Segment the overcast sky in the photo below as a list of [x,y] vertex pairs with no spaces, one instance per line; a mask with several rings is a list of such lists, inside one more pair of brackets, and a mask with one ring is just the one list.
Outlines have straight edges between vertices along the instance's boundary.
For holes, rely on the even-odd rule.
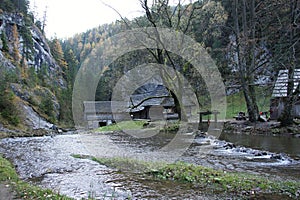
[[102,3],[103,2],[109,4],[124,16],[131,18],[142,15],[142,10],[138,0],[69,0],[30,0],[30,5],[31,9],[35,10],[35,15],[38,15],[41,20],[45,9],[47,14],[46,31],[46,36],[50,38],[55,36],[59,38],[64,38],[73,36],[74,34],[83,32],[87,30],[98,26],[105,23],[109,23],[114,21],[120,18],[116,12],[107,6]]

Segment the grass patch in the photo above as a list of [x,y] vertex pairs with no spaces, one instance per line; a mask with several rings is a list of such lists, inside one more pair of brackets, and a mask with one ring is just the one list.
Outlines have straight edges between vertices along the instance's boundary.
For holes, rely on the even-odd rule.
[[99,158],[77,155],[72,155],[77,158],[88,158],[106,166],[114,168],[124,172],[136,172],[143,173],[143,175],[148,175],[154,179],[173,181],[192,184],[197,187],[213,192],[235,194],[240,195],[260,193],[267,194],[271,194],[286,195],[295,198],[300,191],[300,182],[292,181],[288,181],[268,180],[267,178],[244,173],[232,172],[226,172],[205,167],[182,162],[178,162],[170,164],[164,163],[140,161],[128,158]]
[[173,180],[183,182],[187,182],[194,183],[201,187],[208,188],[213,188],[221,192],[227,192],[234,193],[254,191],[258,191],[264,193],[273,193],[284,194],[296,198],[300,188],[300,182],[292,181],[277,181],[269,180],[265,177],[250,175],[251,174],[232,172],[228,173],[221,171],[196,165],[178,162],[173,164],[169,164],[161,168],[153,174],[156,177],[167,180]]
[[164,126],[162,130],[161,131],[171,132],[174,131],[178,131],[180,127],[180,121],[176,121],[174,122],[170,122],[165,125]]
[[161,131],[165,131],[169,132],[176,131],[179,129],[180,125],[180,121],[169,122],[163,126],[158,123],[160,122],[151,123],[151,121],[149,126],[149,122],[146,120],[135,120],[137,121],[131,120],[133,121],[123,121],[113,124],[106,126],[100,127],[94,130],[97,132],[115,131],[130,130],[153,129],[158,129]]
[[17,198],[28,199],[33,200],[37,199],[48,200],[70,200],[72,199],[65,196],[57,194],[52,191],[48,189],[42,189],[38,187],[29,184],[19,179],[17,174],[11,163],[0,155],[0,183],[4,183],[10,185],[12,189],[16,192]]
[[71,155],[75,158],[84,159],[89,159],[94,161],[100,164],[116,169],[120,171],[129,172],[127,171],[134,172],[142,172],[147,173],[150,171],[157,171],[159,167],[161,167],[165,165],[165,163],[152,162],[148,162],[139,160],[135,160],[130,158],[122,157],[113,157],[115,158],[104,157],[98,158],[90,156],[74,154],[75,155]]
[[115,168],[121,171],[128,171],[143,172],[151,170],[151,166],[146,162],[140,161],[141,162],[136,162],[136,161],[131,159],[118,157],[119,158],[97,158],[93,157],[92,160],[97,162],[100,164],[105,165],[109,167]]
[[147,122],[146,120],[141,120],[135,121],[131,120],[133,121],[124,121],[109,125],[110,126],[104,126],[97,129],[95,130],[100,132],[103,131],[113,131],[130,130],[135,130],[142,129]]

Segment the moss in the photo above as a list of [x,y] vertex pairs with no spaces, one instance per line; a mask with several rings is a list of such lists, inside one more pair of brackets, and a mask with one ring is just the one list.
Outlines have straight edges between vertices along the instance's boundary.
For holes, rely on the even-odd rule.
[[10,185],[17,195],[17,198],[28,199],[32,200],[30,199],[57,200],[70,200],[72,199],[65,196],[57,194],[52,191],[48,189],[42,189],[36,186],[31,185],[19,179],[17,174],[11,163],[0,155],[0,183],[4,183]]
[[201,187],[212,188],[221,192],[227,192],[234,193],[254,191],[259,191],[263,193],[272,193],[285,194],[289,196],[294,196],[296,199],[296,194],[300,187],[300,182],[292,181],[273,181],[261,176],[256,176],[244,173],[229,173],[191,164],[180,162],[178,162],[173,164],[169,164],[160,169],[153,174],[154,176],[162,179],[171,180],[194,183]]

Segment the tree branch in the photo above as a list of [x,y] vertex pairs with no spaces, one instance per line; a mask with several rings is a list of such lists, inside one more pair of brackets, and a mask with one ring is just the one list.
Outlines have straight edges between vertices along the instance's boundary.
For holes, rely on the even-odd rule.
[[130,100],[132,105],[129,107],[132,109],[136,108],[140,106],[146,101],[152,99],[164,98],[171,97],[170,95],[163,95],[159,96],[151,96],[144,99],[137,104],[135,106],[132,99],[130,96]]

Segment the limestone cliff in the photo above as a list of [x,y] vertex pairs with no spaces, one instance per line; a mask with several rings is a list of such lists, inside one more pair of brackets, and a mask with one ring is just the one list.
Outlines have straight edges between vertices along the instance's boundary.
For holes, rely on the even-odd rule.
[[[16,74],[19,73],[16,69],[16,60],[14,58],[15,51],[17,50],[19,54],[20,59],[17,64],[24,65],[20,66],[28,69],[33,68],[36,73],[42,70],[46,71],[44,75],[49,77],[48,82],[56,85],[61,87],[65,86],[64,80],[62,76],[62,71],[60,67],[56,62],[51,54],[49,46],[45,37],[37,27],[33,24],[27,24],[25,18],[22,14],[14,13],[7,13],[3,12],[0,16],[0,33],[1,37],[0,46],[0,64],[7,69],[12,70],[16,70]],[[14,27],[17,27],[16,33],[14,33]],[[17,34],[18,38],[14,38]],[[16,45],[17,49],[14,49]]]
[[[17,12],[13,13],[4,12],[0,10],[0,78],[7,80],[10,89],[18,99],[18,104],[28,105],[45,118],[54,122],[58,120],[60,113],[60,106],[59,101],[56,95],[67,86],[66,82],[63,77],[63,72],[61,67],[57,63],[53,57],[47,40],[39,28],[30,20],[30,16],[25,15]],[[21,119],[22,122],[27,121]],[[21,116],[23,114],[21,109]]]

